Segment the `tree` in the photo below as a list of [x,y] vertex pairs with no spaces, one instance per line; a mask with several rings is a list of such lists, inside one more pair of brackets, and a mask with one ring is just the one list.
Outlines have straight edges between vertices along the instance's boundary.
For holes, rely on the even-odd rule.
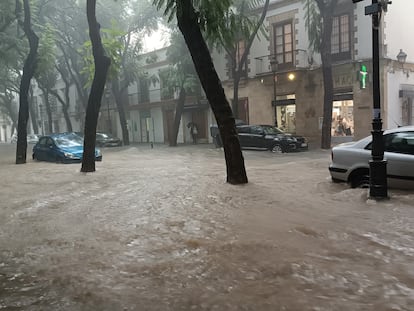
[[[313,50],[321,54],[323,80],[324,84],[324,94],[323,117],[321,143],[321,149],[331,149],[331,134],[332,114],[333,90],[331,44],[331,39],[333,19],[333,14],[339,0],[305,0],[306,10],[306,23],[308,31],[310,46]],[[317,4],[316,8],[313,1]]]
[[200,85],[190,54],[181,33],[177,32],[173,32],[171,36],[171,43],[167,51],[167,59],[171,65],[167,73],[166,85],[170,92],[176,92],[178,89],[179,96],[176,105],[173,128],[170,136],[169,134],[169,146],[177,146],[177,137],[186,99],[188,93],[195,93]]
[[[175,11],[179,29],[183,35],[193,60],[199,78],[217,121],[223,141],[224,150],[227,172],[227,182],[233,184],[243,184],[248,182],[244,161],[235,125],[235,122],[230,105],[226,98],[223,87],[215,69],[210,53],[201,31],[203,29],[207,36],[217,31],[217,27],[218,21],[222,19],[229,6],[229,2],[225,1],[209,1],[201,2],[197,12],[196,11],[191,0],[169,0],[166,4],[166,9],[165,14],[171,16]],[[160,0],[157,7],[163,7],[165,0]]]
[[105,53],[102,43],[100,33],[100,26],[96,18],[96,0],[87,0],[87,17],[89,28],[89,32],[95,64],[95,72],[93,81],[91,87],[86,114],[84,136],[84,150],[81,169],[81,172],[95,172],[95,150],[96,130],[99,112],[107,75],[111,62],[110,58]]
[[265,0],[262,10],[261,15],[258,19],[252,11],[261,5],[264,1],[258,0],[237,0],[226,14],[220,25],[218,32],[208,39],[223,48],[230,60],[231,69],[231,76],[233,80],[233,95],[232,110],[236,118],[239,118],[238,105],[238,93],[240,80],[244,75],[244,70],[251,47],[255,38],[256,38],[266,16],[269,4],[269,0]]
[[37,58],[37,52],[39,41],[37,36],[32,29],[31,24],[31,14],[29,0],[23,0],[24,20],[21,22],[21,15],[22,9],[20,0],[16,0],[16,13],[18,22],[23,28],[25,34],[29,42],[30,50],[23,67],[23,74],[21,79],[19,97],[19,106],[18,129],[18,136],[16,152],[16,164],[21,164],[26,163],[27,143],[27,125],[29,114],[29,108],[28,96],[31,80],[36,70]]

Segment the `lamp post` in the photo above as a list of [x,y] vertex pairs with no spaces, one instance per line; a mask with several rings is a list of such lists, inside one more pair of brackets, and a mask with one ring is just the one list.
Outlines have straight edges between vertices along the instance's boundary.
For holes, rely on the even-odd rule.
[[274,111],[275,127],[278,127],[277,114],[277,108],[276,89],[276,74],[278,67],[278,63],[275,57],[273,57],[270,61],[271,68],[273,75],[273,97],[272,106],[274,106]]
[[[391,3],[389,0],[372,0],[372,4],[365,7],[365,15],[372,15],[372,37],[373,87],[373,105],[372,136],[372,148],[371,153],[372,159],[369,163],[370,171],[370,184],[369,197],[376,199],[383,199],[388,197],[387,190],[387,169],[386,171],[387,162],[384,158],[384,145],[382,125],[380,101],[380,77],[379,54],[379,37],[380,17],[383,11],[387,12],[387,5]],[[351,0],[355,3],[362,1],[363,0]]]

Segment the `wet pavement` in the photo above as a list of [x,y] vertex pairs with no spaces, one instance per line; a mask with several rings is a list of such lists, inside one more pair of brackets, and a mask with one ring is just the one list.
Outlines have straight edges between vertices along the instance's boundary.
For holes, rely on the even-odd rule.
[[0,151],[0,310],[411,310],[414,303],[414,228],[413,193],[390,190],[390,200],[376,202],[367,198],[367,189],[350,189],[345,185],[331,183],[328,170],[330,151],[316,149],[300,153],[276,155],[269,152],[244,151],[249,184],[240,186],[226,185],[223,151],[208,145],[170,147],[141,145],[103,150],[103,161],[97,164],[97,172],[90,174],[79,173],[80,164],[68,165],[29,161],[24,165],[13,165],[14,148],[4,143]]

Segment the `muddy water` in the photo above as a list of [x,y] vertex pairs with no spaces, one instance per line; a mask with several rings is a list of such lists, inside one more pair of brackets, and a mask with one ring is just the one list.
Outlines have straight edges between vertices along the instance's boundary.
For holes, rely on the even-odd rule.
[[237,187],[225,184],[225,169],[222,151],[205,147],[191,146],[180,148],[137,148],[104,150],[104,161],[97,164],[98,172],[86,175],[79,173],[79,166],[32,162],[18,166],[3,162],[0,166],[0,310],[411,310],[414,305],[414,230],[413,193],[390,191],[391,200],[380,202],[368,200],[366,191],[330,183],[327,168],[330,153],[312,151],[304,154],[280,155],[258,152],[245,152],[249,184]]

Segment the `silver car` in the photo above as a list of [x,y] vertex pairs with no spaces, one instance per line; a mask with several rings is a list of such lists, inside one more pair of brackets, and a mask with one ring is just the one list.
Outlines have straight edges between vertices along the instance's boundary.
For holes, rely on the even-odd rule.
[[[406,126],[384,131],[383,137],[384,141],[384,157],[387,161],[387,180],[389,188],[408,189],[414,189],[414,126]],[[348,182],[353,188],[358,187],[369,187],[369,162],[372,158],[371,154],[372,140],[372,135],[358,141],[341,144],[332,148],[332,161],[329,167],[330,174],[334,182]]]

